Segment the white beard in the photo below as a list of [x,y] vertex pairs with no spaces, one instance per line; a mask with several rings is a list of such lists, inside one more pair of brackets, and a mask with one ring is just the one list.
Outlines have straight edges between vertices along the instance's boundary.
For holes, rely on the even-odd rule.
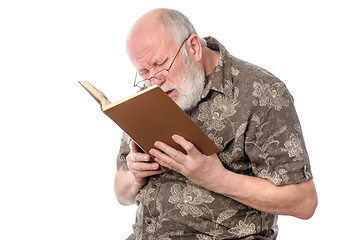
[[201,99],[201,95],[203,91],[205,82],[205,75],[203,70],[198,68],[194,63],[190,61],[188,55],[184,55],[184,68],[185,70],[181,76],[178,85],[173,84],[164,86],[162,86],[163,91],[174,88],[179,94],[177,99],[173,99],[182,110],[185,111],[189,110],[195,107],[200,100]]

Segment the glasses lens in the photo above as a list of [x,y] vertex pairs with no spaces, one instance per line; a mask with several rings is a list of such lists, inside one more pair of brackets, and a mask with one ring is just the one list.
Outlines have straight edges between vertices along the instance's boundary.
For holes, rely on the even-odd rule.
[[148,80],[142,80],[136,83],[137,88],[138,87],[141,88],[146,88],[150,86],[150,81]]
[[137,73],[135,79],[135,83],[134,85],[140,88],[146,88],[150,86],[151,84],[151,79],[154,78],[159,80],[163,79],[169,75],[170,73],[169,69],[164,69],[154,74],[151,78],[147,79],[142,79]]
[[168,76],[169,74],[169,70],[165,69],[164,69],[160,71],[155,74],[154,75],[153,77],[159,80],[164,78]]

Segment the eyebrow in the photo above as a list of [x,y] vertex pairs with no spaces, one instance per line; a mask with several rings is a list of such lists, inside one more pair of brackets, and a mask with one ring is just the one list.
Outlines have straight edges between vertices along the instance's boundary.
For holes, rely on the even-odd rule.
[[[162,64],[169,60],[169,56],[168,55],[164,57],[154,57],[156,58],[152,59],[151,66],[155,66],[157,64]],[[149,71],[149,69],[142,67],[136,70],[139,72],[141,72],[147,70],[145,71]]]
[[169,58],[170,57],[167,56],[163,57],[159,58],[161,57],[155,57],[157,58],[153,59],[152,64],[155,65],[153,64],[158,64],[166,62]]

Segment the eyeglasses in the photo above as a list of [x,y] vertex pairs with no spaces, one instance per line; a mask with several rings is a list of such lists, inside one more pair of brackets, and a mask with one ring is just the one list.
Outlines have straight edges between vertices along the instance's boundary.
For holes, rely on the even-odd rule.
[[190,37],[187,37],[182,43],[175,56],[170,65],[168,69],[163,69],[157,72],[151,77],[147,79],[143,79],[139,81],[137,81],[138,72],[136,72],[135,78],[133,86],[135,87],[144,88],[149,87],[153,78],[160,80],[165,78],[166,77],[170,74],[170,70],[176,59],[180,51],[184,44],[188,39]]

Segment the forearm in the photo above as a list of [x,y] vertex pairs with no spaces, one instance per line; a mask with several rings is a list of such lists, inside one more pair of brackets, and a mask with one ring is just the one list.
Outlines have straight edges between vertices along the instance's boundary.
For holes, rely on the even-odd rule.
[[226,171],[223,176],[215,185],[211,187],[213,191],[231,198],[255,209],[272,214],[283,215],[289,215],[304,219],[310,218],[313,214],[317,205],[317,197],[312,180],[303,183],[277,186],[265,179],[237,174],[229,171]]
[[135,181],[133,176],[130,171],[126,170],[118,170],[115,176],[114,185],[114,189],[116,197],[119,203],[123,205],[130,205],[135,203],[135,198],[138,193],[143,186],[138,183]]
[[289,215],[304,219],[310,218],[313,214],[317,205],[317,195],[312,180],[302,183],[277,186],[265,179],[237,174],[225,169],[217,154],[213,154],[209,156],[202,154],[193,144],[182,137],[177,135],[172,135],[173,140],[184,148],[188,154],[184,154],[161,142],[156,142],[154,146],[158,149],[151,149],[150,152],[158,163],[180,173],[196,184],[201,186],[207,189],[233,199],[243,204],[267,213],[281,215]]

